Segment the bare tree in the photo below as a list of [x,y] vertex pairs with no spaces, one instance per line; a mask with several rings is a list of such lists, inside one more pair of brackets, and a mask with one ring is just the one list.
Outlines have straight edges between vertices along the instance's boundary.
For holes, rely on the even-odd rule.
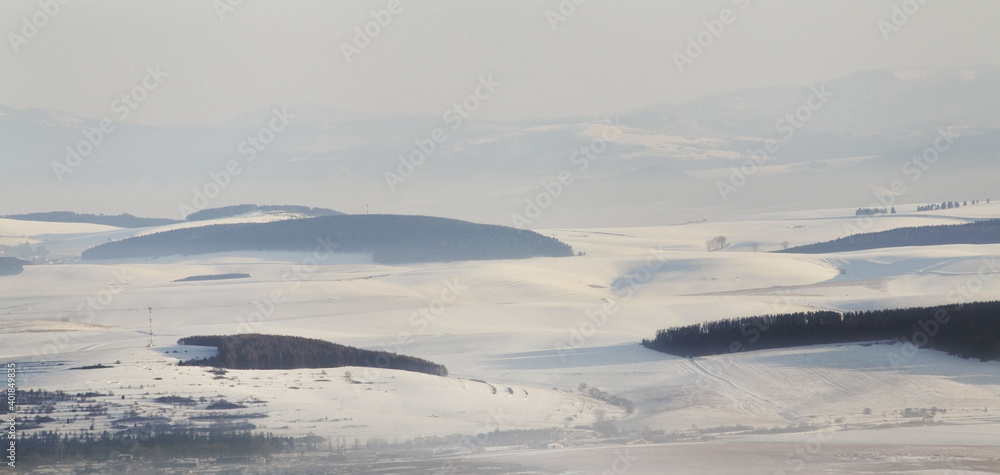
[[706,241],[706,247],[709,252],[720,250],[727,246],[727,240],[725,236],[717,236],[710,240]]
[[790,244],[789,241],[785,240],[780,243],[783,249],[787,250],[788,249]]
[[753,251],[754,252],[758,252],[760,247],[760,242],[754,241],[749,243],[750,247]]

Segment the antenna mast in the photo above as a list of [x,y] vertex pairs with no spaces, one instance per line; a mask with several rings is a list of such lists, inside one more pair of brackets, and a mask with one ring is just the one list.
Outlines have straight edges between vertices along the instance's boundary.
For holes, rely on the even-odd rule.
[[152,318],[152,307],[148,307],[149,315],[149,337],[148,344],[147,346],[151,348],[155,346],[153,342]]

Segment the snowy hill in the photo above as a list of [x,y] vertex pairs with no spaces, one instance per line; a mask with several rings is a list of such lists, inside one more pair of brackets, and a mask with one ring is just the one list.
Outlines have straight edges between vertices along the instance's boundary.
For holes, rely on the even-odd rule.
[[[858,221],[850,208],[661,227],[548,230],[544,232],[586,252],[585,257],[386,265],[360,260],[317,261],[310,253],[241,252],[135,262],[96,262],[27,266],[20,275],[2,277],[0,321],[5,329],[0,360],[17,363],[19,388],[93,392],[116,418],[130,409],[176,422],[199,421],[209,404],[223,400],[247,406],[232,413],[261,430],[287,435],[396,440],[520,429],[556,428],[577,434],[565,444],[598,443],[604,430],[676,441],[715,437],[773,443],[805,443],[816,430],[842,441],[861,441],[892,426],[897,439],[880,444],[949,444],[957,440],[949,429],[995,435],[1000,423],[994,409],[1000,389],[999,363],[964,360],[930,350],[876,342],[768,350],[689,359],[660,354],[638,345],[657,329],[731,317],[795,311],[872,309],[1000,299],[996,244],[907,247],[825,254],[789,254],[752,251],[781,249],[783,240],[796,245],[837,238]],[[375,368],[356,368],[211,372],[176,362],[213,353],[213,349],[175,345],[179,338],[199,334],[232,334],[247,332],[295,335],[420,357],[448,366],[450,378]],[[1000,217],[996,203],[915,214],[915,205],[901,204],[901,214],[872,219],[871,231]],[[110,233],[104,226],[3,220],[4,230],[38,240],[56,230],[81,240],[102,239]],[[55,420],[34,430],[80,430],[91,424],[82,418],[73,423],[69,405],[58,405]],[[244,279],[172,282],[188,275],[248,273]],[[705,239],[725,234],[732,245],[721,251],[706,252]],[[171,396],[194,399],[192,406],[168,406],[153,399]],[[150,315],[156,347],[146,347]],[[73,370],[95,364],[109,368]],[[995,450],[996,440],[979,442]],[[930,416],[936,425],[920,426]]]

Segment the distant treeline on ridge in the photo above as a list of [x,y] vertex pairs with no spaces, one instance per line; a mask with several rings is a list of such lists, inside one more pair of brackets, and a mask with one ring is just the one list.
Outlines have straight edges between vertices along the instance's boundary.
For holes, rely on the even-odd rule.
[[648,348],[677,356],[704,356],[734,352],[824,344],[861,342],[881,340],[904,340],[918,346],[942,351],[964,358],[978,358],[983,361],[1000,360],[1000,302],[992,301],[945,306],[838,313],[830,311],[784,314],[722,320],[659,330],[653,340],[643,340],[642,344]]
[[127,228],[133,228],[168,225],[183,222],[178,220],[162,218],[151,218],[137,217],[126,213],[118,215],[99,215],[78,213],[67,211],[53,211],[47,212],[32,213],[2,216],[3,218],[30,221],[77,223],[88,223]]
[[13,275],[20,274],[23,270],[24,265],[29,265],[30,262],[14,257],[10,257],[0,256],[0,276]]
[[105,243],[82,252],[82,259],[132,258],[199,254],[234,251],[315,251],[323,255],[329,252],[344,253],[370,253],[377,263],[393,263],[570,256],[573,252],[570,246],[556,239],[530,231],[495,225],[487,225],[437,217],[393,215],[340,215],[262,223],[223,224],[173,230]]
[[196,275],[174,280],[173,282],[184,282],[199,281],[218,280],[239,279],[252,277],[247,273],[228,273],[224,274]]
[[295,205],[268,205],[242,204],[215,208],[211,208],[195,211],[189,214],[185,218],[186,221],[197,221],[215,219],[236,216],[256,211],[269,212],[281,212],[296,213],[311,217],[342,215],[343,213],[330,209]]
[[178,344],[184,345],[217,347],[218,355],[209,358],[184,361],[180,365],[207,366],[234,369],[272,369],[327,368],[347,366],[372,367],[409,371],[441,376],[447,376],[448,372],[444,366],[419,358],[380,351],[367,350],[337,344],[322,340],[283,335],[239,334],[233,335],[192,336],[179,339]]
[[1000,219],[989,219],[964,224],[911,227],[900,228],[877,232],[858,234],[825,242],[795,247],[774,252],[812,254],[842,252],[908,246],[923,246],[957,244],[991,244],[1000,243]]
[[255,211],[296,213],[311,217],[342,215],[343,213],[330,209],[295,205],[268,205],[242,204],[215,208],[211,208],[195,211],[187,215],[183,221],[174,219],[137,217],[127,213],[118,215],[90,214],[67,211],[53,211],[1,216],[1,218],[30,221],[77,223],[87,223],[105,225],[126,228],[134,228],[169,225],[185,222],[206,220],[237,216]]

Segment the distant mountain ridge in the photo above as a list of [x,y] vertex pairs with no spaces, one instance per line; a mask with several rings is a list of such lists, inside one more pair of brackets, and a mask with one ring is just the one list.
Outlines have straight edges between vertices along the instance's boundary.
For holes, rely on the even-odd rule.
[[9,219],[30,221],[74,223],[85,223],[96,224],[126,228],[135,228],[166,225],[179,223],[183,221],[164,218],[153,218],[137,217],[127,213],[116,215],[98,215],[72,212],[68,211],[53,211],[49,212],[42,212],[2,216],[2,218]]
[[[653,105],[612,117],[616,130],[606,130],[603,120],[468,121],[454,131],[438,117],[366,118],[314,104],[290,104],[286,113],[297,116],[266,149],[267,159],[245,164],[240,186],[227,189],[228,203],[311,203],[320,195],[335,209],[358,211],[354,204],[367,203],[380,212],[445,215],[473,221],[507,224],[521,202],[544,191],[540,185],[566,170],[573,172],[573,191],[559,195],[558,212],[547,212],[532,223],[532,228],[641,226],[706,219],[726,219],[752,212],[857,207],[857,195],[870,193],[870,185],[886,186],[900,176],[900,169],[934,143],[942,129],[961,136],[907,195],[909,202],[933,202],[956,196],[986,196],[1000,177],[995,161],[1000,132],[995,112],[1000,106],[1000,66],[864,71],[814,84],[747,89],[710,96],[683,103]],[[127,195],[137,210],[149,209],[148,214],[173,217],[174,204],[193,202],[188,191],[204,185],[207,171],[219,171],[236,153],[233,146],[258,133],[271,116],[273,107],[259,108],[225,123],[174,127],[116,123],[114,137],[59,183],[35,157],[66,165],[67,147],[86,146],[99,121],[40,109],[18,110],[0,105],[0,157],[9,176],[24,176],[5,185],[7,201],[17,204],[86,196],[89,205],[111,210]],[[413,178],[400,187],[408,196],[403,201],[386,194],[386,175],[412,166],[399,158],[420,157],[419,143],[439,126],[446,136],[424,164],[413,166]],[[752,167],[752,180],[739,170],[749,153],[759,151],[770,140],[772,151]],[[827,101],[815,111],[807,103],[817,92]],[[804,111],[809,120],[794,119],[802,128],[789,128],[789,117]],[[737,186],[739,194],[720,194],[719,183]],[[571,155],[592,142],[591,157]],[[11,213],[32,210],[9,207]]]
[[186,221],[198,221],[222,218],[236,216],[256,211],[267,212],[284,212],[300,214],[310,217],[328,216],[335,215],[343,215],[343,213],[330,209],[324,208],[293,205],[268,205],[242,204],[229,206],[199,210],[189,214],[185,218]]
[[969,127],[996,127],[995,110],[1000,101],[1000,93],[995,85],[1000,78],[1000,67],[988,65],[974,68],[911,69],[862,71],[814,85],[755,88],[707,96],[684,103],[651,106],[622,116],[622,122],[648,129],[693,133],[700,131],[715,136],[751,134],[773,135],[775,121],[802,105],[812,90],[821,89],[830,94],[830,103],[805,124],[805,128],[818,132],[851,135],[902,134],[909,130],[923,128],[932,129],[944,126],[959,124]]
[[112,215],[80,213],[69,211],[52,211],[0,216],[0,218],[29,221],[73,223],[85,223],[105,225],[126,228],[135,228],[170,225],[184,222],[199,221],[232,217],[254,212],[272,213],[277,212],[292,213],[310,217],[341,215],[345,214],[331,209],[296,205],[269,205],[242,204],[199,210],[187,215],[184,221],[166,218],[157,218],[137,217],[127,213]]
[[560,257],[573,255],[572,247],[558,240],[531,231],[496,225],[488,225],[437,217],[398,215],[338,215],[261,223],[223,224],[173,230],[104,243],[82,252],[82,259],[107,259],[153,257],[172,255],[189,255],[236,251],[313,251],[341,253],[371,253],[374,262],[389,263],[528,258],[533,257]]

